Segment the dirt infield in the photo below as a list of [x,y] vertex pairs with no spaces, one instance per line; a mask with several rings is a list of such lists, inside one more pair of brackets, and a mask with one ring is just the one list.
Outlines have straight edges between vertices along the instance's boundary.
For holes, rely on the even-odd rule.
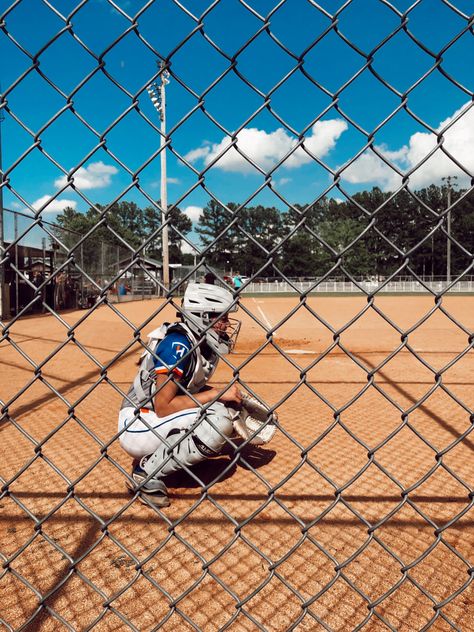
[[[131,461],[114,440],[119,404],[134,374],[139,345],[134,342],[134,328],[158,312],[143,329],[144,334],[175,313],[159,301],[125,303],[112,308],[103,305],[75,327],[86,312],[67,312],[62,323],[51,315],[26,318],[13,325],[0,346],[1,401],[8,404],[9,419],[0,423],[0,483],[9,489],[0,499],[0,630],[139,630],[299,630],[421,630],[432,621],[431,630],[474,630],[473,570],[474,552],[472,497],[474,474],[470,412],[474,407],[474,362],[468,334],[474,330],[474,297],[446,297],[441,304],[457,321],[437,310],[423,321],[435,304],[430,297],[376,297],[374,310],[363,297],[312,297],[302,306],[296,298],[245,298],[241,312],[243,327],[236,350],[219,368],[213,381],[221,386],[237,371],[242,383],[279,411],[281,428],[268,448],[245,449],[234,464],[232,451],[195,469],[206,489],[184,474],[170,482],[172,504],[159,515],[128,496],[123,483]],[[281,323],[269,344],[266,332]]]

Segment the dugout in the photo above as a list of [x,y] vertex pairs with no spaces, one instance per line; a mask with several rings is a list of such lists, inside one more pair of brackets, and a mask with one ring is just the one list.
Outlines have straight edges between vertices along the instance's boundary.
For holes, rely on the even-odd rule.
[[[35,297],[35,289],[25,279],[37,287],[50,277],[54,264],[54,251],[31,246],[17,245],[13,247],[11,243],[5,242],[5,248],[11,260],[4,265],[4,280],[6,288],[5,292],[10,314],[15,315],[22,311]],[[45,308],[41,305],[42,301],[54,309],[54,281],[50,280],[41,290],[42,300],[38,301],[28,308],[27,313],[41,312]],[[15,267],[20,272],[16,272]]]
[[[120,296],[119,300],[131,300],[142,297],[149,296],[159,296],[163,294],[162,282],[163,276],[163,266],[162,262],[148,257],[142,257],[135,259],[135,263],[130,268],[131,257],[120,259],[116,264],[108,266],[116,276],[118,264],[120,277],[112,290],[112,294]],[[169,263],[169,269],[170,285],[178,284],[192,273],[194,266],[187,266],[180,263]],[[125,293],[121,290],[121,286],[126,288]]]
[[[120,286],[127,286],[126,294],[133,296],[142,295],[160,295],[162,291],[161,285],[163,277],[163,262],[147,257],[142,257],[136,258],[133,265],[129,267],[133,257],[128,257],[120,260],[109,268],[116,268],[118,263],[120,276],[116,284],[116,293],[123,296],[120,291]],[[182,264],[169,263],[170,284],[174,279],[176,275],[179,281],[179,271],[182,267]]]
[[109,265],[109,268],[114,271],[114,274],[121,274],[115,285],[114,292],[119,296],[143,294],[148,295],[154,295],[159,294],[159,284],[162,278],[162,262],[146,257],[138,257],[130,267],[132,256],[118,260],[116,264]]

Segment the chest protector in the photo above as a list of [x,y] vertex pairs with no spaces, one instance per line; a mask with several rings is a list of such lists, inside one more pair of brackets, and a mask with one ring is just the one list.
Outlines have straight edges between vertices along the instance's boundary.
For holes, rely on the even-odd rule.
[[[219,358],[214,352],[209,359],[205,358],[191,329],[184,323],[166,323],[148,334],[149,341],[147,345],[148,349],[143,352],[139,369],[127,397],[138,407],[153,410],[153,398],[156,392],[155,378],[154,357],[151,352],[155,353],[158,346],[168,333],[177,332],[184,334],[190,342],[192,351],[189,355],[189,364],[183,375],[181,382],[191,394],[198,393],[214,374]],[[130,402],[125,400],[123,406],[131,406]]]

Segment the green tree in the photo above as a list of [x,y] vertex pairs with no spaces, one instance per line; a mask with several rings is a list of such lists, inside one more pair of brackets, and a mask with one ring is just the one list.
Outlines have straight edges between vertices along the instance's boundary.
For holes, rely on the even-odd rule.
[[[268,254],[280,240],[282,235],[282,216],[279,210],[274,207],[259,206],[242,209],[237,230],[237,239],[241,250],[234,256],[234,267],[247,275],[253,275],[268,263]],[[268,265],[262,272],[262,276],[273,276],[272,268]]]
[[[453,275],[458,275],[463,273],[474,261],[474,194],[472,191],[466,195],[466,191],[462,190],[453,192],[452,196],[452,200],[460,200],[453,208],[451,220],[451,233],[456,241],[469,253],[468,255],[453,243],[452,248],[452,271]],[[469,274],[474,274],[474,270],[470,269]]]
[[110,206],[105,214],[104,213],[107,206],[98,204],[88,209],[86,216],[90,222],[91,226],[96,226],[103,216],[105,220],[104,224],[94,230],[94,237],[101,241],[114,244],[118,243],[116,236],[107,228],[109,227],[114,231],[126,242],[135,249],[139,247],[143,240],[144,235],[143,226],[143,215],[141,210],[135,203],[123,201],[114,204]]
[[[377,188],[357,193],[344,202],[324,198],[313,204],[292,205],[284,214],[274,207],[256,206],[243,209],[231,201],[225,206],[211,199],[204,209],[196,229],[203,246],[211,246],[206,258],[206,264],[222,269],[232,268],[248,275],[255,274],[265,266],[261,276],[276,276],[278,270],[291,277],[320,277],[326,274],[342,256],[341,266],[354,277],[389,276],[398,270],[409,252],[408,267],[419,275],[446,275],[446,217],[442,215],[447,206],[447,187],[432,185],[414,193],[403,189],[395,195]],[[148,256],[161,260],[161,210],[151,205],[142,211],[134,202],[121,201],[112,205],[104,216],[105,206],[97,205],[83,214],[69,207],[58,215],[55,233],[68,252],[84,234],[93,231],[75,253],[76,262],[82,257],[88,272],[100,270],[105,245],[111,248],[116,263],[118,240],[114,233],[136,250],[149,235],[156,234],[146,252]],[[452,274],[457,275],[468,269],[473,262],[474,242],[474,192],[451,190],[451,235],[455,241],[452,245]],[[177,206],[169,211],[170,220],[169,229],[170,262],[193,263],[194,256],[181,253],[182,236],[192,231],[192,222]],[[280,243],[272,266],[268,265],[268,252]]]
[[329,257],[325,256],[323,250],[320,245],[311,234],[304,230],[300,230],[292,235],[283,243],[277,267],[288,277],[317,277],[323,274],[325,270],[323,261],[328,261]]
[[[192,230],[192,221],[177,207],[173,207],[168,210],[167,216],[169,221],[168,226],[169,258],[171,263],[184,263],[181,248],[182,235],[186,235]],[[143,212],[143,217],[145,232],[145,237],[156,234],[147,250],[148,255],[159,260],[162,258],[162,231],[160,230],[162,225],[162,214],[160,208],[160,201],[157,201],[158,208],[151,206],[145,208]]]
[[60,228],[53,228],[53,231],[56,236],[66,247],[68,249],[72,248],[77,242],[81,235],[85,234],[90,228],[90,223],[85,214],[81,213],[70,207],[66,207],[56,218],[56,224],[58,224]]
[[228,228],[232,221],[236,219],[234,213],[236,209],[236,205],[228,204],[229,210],[219,204],[214,200],[210,200],[203,210],[196,228],[196,233],[200,236],[203,246],[211,246],[206,259],[208,264],[221,268],[232,267],[236,268],[235,262],[240,253],[240,247],[235,226]]

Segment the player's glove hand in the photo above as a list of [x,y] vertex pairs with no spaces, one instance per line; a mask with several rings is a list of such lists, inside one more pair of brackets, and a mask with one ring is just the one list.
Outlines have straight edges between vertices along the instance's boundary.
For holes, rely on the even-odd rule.
[[234,419],[233,423],[234,429],[239,436],[253,445],[260,445],[269,443],[273,437],[277,428],[276,424],[278,417],[276,413],[271,413],[265,406],[255,399],[244,393],[242,397],[240,414]]

